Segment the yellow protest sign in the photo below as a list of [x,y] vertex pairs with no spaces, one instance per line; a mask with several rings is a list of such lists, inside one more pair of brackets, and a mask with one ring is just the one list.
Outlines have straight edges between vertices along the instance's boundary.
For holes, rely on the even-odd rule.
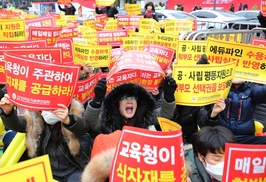
[[95,20],[93,19],[88,19],[90,20],[85,20],[83,21],[83,25],[94,29],[95,25]]
[[32,182],[36,181],[41,182],[52,182],[53,180],[51,168],[49,159],[48,155],[47,155],[29,160],[22,162],[16,164],[8,167],[2,168],[0,168],[0,181],[4,182],[5,181],[25,181]]
[[154,38],[154,34],[146,33],[141,33],[137,32],[133,31],[135,32],[130,32],[128,33],[129,37],[132,37],[145,38],[153,40]]
[[180,130],[182,127],[178,124],[168,119],[160,117],[158,117],[158,121],[161,128],[163,132],[174,131]]
[[217,101],[218,98],[226,98],[230,89],[232,79],[234,75],[235,67],[235,62],[225,64],[221,65],[215,64],[201,65],[203,64],[197,65],[173,65],[173,77],[178,84],[175,95],[176,103],[180,105],[195,106],[201,106],[211,104]]
[[193,25],[193,20],[167,20],[167,22],[166,20],[164,24],[165,32],[165,33],[170,34],[174,34],[178,33],[179,34],[183,32],[185,32],[192,31]]
[[114,4],[116,0],[96,0],[95,3],[100,6],[110,6]]
[[103,30],[117,30],[118,28],[118,23],[117,19],[110,19],[112,20],[108,20]]
[[77,20],[77,16],[73,15],[65,15],[64,17],[67,22],[76,22]]
[[214,63],[218,64],[222,64],[234,61],[236,62],[235,77],[242,80],[265,84],[266,84],[266,55],[265,48],[253,45],[229,42],[208,38],[207,43],[206,53],[208,57],[208,61]]
[[88,63],[93,67],[108,67],[110,63],[110,60],[111,46],[103,46],[105,45],[97,46],[86,46],[77,44],[73,44],[74,59],[74,63],[83,65],[87,63]]
[[123,48],[128,51],[133,50],[144,50],[144,47],[148,44],[152,44],[152,39],[145,38],[133,37],[124,37],[122,38],[123,44]]
[[160,33],[161,31],[159,23],[155,20],[151,18],[142,18],[140,19],[139,28],[139,32],[144,33]]
[[191,63],[196,61],[196,62],[200,59],[201,55],[206,53],[206,41],[202,41],[184,40],[178,40],[176,50],[176,58],[178,61],[178,63],[184,62],[189,63],[187,62]]
[[179,39],[179,35],[174,35],[162,33],[155,33],[154,35],[153,44],[154,44],[167,47],[172,49],[175,50],[176,50],[177,46],[177,43]]
[[25,41],[26,39],[26,31],[25,20],[23,19],[17,19],[9,20],[1,19],[0,24],[0,41]]
[[73,42],[74,44],[85,45],[83,46],[89,45],[89,43],[88,39],[76,37],[73,37]]
[[141,9],[141,5],[139,4],[125,4],[125,8],[127,13],[127,15],[141,15],[142,14]]

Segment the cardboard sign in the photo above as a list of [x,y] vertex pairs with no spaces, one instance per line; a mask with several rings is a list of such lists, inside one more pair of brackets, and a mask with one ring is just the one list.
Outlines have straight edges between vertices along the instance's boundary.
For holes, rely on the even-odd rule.
[[10,101],[19,107],[28,109],[33,110],[54,110],[58,108],[57,104],[60,103],[69,106],[70,102],[74,95],[74,91],[76,86],[77,81],[79,77],[80,66],[76,65],[72,65],[60,64],[41,62],[42,61],[27,58],[17,55],[12,55],[9,53],[5,53],[5,68],[6,80],[7,92],[10,96]]
[[41,17],[33,19],[29,19],[25,21],[26,27],[27,32],[28,30],[28,28],[31,27],[55,27],[56,25],[55,20],[53,16],[43,16],[45,17]]
[[48,154],[43,156],[21,162],[8,167],[2,168],[0,168],[0,181],[4,182],[5,181],[18,181],[19,178],[19,181],[32,182],[36,181],[41,182],[53,182],[53,178]]
[[124,126],[117,148],[113,161],[110,177],[110,182],[137,181],[186,181],[186,174],[184,165],[185,163],[183,149],[183,142],[181,129],[176,131],[166,132],[152,131],[145,129],[138,128],[134,127]]
[[226,182],[233,181],[237,182],[248,181],[265,181],[266,179],[266,155],[265,157],[266,149],[266,145],[234,144],[227,143],[225,147],[225,156],[224,163],[223,178],[222,182]]

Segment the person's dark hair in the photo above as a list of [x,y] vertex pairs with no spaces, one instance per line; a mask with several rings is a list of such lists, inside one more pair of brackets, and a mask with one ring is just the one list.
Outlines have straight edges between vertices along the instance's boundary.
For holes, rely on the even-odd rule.
[[192,135],[191,142],[195,153],[199,153],[205,157],[208,151],[209,152],[217,154],[215,153],[224,153],[225,149],[225,144],[228,143],[236,143],[236,140],[234,134],[228,129],[222,126],[216,126],[212,127],[208,126],[205,126],[198,132]]
[[206,54],[202,54],[201,58],[199,60],[196,64],[210,64],[207,59],[207,55]]
[[155,7],[153,3],[154,2],[147,2],[144,8],[145,8],[146,11],[148,6],[152,6],[152,10],[155,11]]

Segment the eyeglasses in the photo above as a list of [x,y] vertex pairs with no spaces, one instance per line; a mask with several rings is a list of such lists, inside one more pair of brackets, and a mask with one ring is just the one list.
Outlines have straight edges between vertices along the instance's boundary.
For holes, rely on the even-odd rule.
[[123,96],[122,96],[120,100],[121,100],[121,101],[130,99],[131,100],[137,100],[139,99],[135,96],[134,95],[130,96],[125,95]]

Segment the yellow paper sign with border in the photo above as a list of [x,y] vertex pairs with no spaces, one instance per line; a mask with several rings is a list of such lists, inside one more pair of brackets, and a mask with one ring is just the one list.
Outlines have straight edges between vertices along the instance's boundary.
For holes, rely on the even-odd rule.
[[223,64],[229,62],[235,61],[237,62],[235,70],[235,78],[242,80],[254,82],[259,83],[266,84],[266,52],[264,47],[257,46],[253,45],[237,43],[224,41],[208,38],[207,43],[206,53],[208,56],[208,61],[217,64]]
[[173,65],[173,77],[178,84],[178,86],[175,93],[176,103],[180,105],[195,106],[202,106],[214,103],[220,98],[226,98],[229,92],[234,74],[235,68],[235,62],[225,64],[221,65],[214,64],[186,65]]
[[141,33],[137,32],[133,31],[135,32],[130,32],[128,33],[129,37],[134,37],[143,38],[152,39],[153,41],[154,37],[154,34],[146,33]]
[[168,119],[160,117],[158,117],[158,121],[162,131],[165,132],[172,131],[176,131],[181,129],[182,127],[178,124]]
[[238,33],[234,34],[214,34],[209,36],[209,37],[214,38],[220,40],[227,41],[227,40],[231,42],[235,42],[240,43],[242,38],[242,34],[241,33]]
[[2,168],[0,168],[0,181],[2,182],[13,181],[11,182],[20,181],[25,181],[48,182],[52,182],[53,178],[50,163],[48,154],[43,156],[39,157],[33,159],[18,163],[14,165],[8,167]]
[[188,63],[197,62],[204,53],[205,55],[206,49],[206,41],[202,41],[184,40],[179,40],[177,43],[176,56],[177,61],[178,59],[178,64],[182,62],[183,63]]
[[178,41],[179,39],[179,35],[174,35],[162,33],[155,33],[154,35],[153,44],[154,44],[167,47],[172,49],[175,50],[176,50]]
[[26,31],[25,20],[23,19],[17,19],[9,20],[1,19],[0,22],[0,41],[25,41],[26,39]]
[[83,65],[87,63],[88,63],[93,67],[109,67],[110,61],[111,60],[110,56],[111,50],[111,46],[86,46],[77,44],[73,44],[74,62],[74,63]]
[[100,6],[110,6],[114,4],[116,0],[96,0],[95,3]]
[[123,48],[128,51],[133,50],[142,50],[140,51],[144,50],[144,47],[148,44],[152,44],[152,39],[145,38],[133,37],[124,37],[122,38],[123,44]]
[[141,18],[139,22],[139,32],[144,33],[160,33],[161,31],[159,23],[155,20],[151,18]]
[[174,33],[173,34],[185,32],[192,31],[193,25],[193,20],[168,20],[164,22],[165,33],[170,34]]
[[141,9],[141,5],[139,4],[126,4],[124,5],[127,13],[127,15],[141,15],[142,14]]
[[64,17],[66,21],[75,22],[77,21],[77,16],[73,15],[65,15],[65,17]]
[[118,23],[117,19],[110,19],[112,20],[108,20],[103,30],[117,30],[118,28]]

